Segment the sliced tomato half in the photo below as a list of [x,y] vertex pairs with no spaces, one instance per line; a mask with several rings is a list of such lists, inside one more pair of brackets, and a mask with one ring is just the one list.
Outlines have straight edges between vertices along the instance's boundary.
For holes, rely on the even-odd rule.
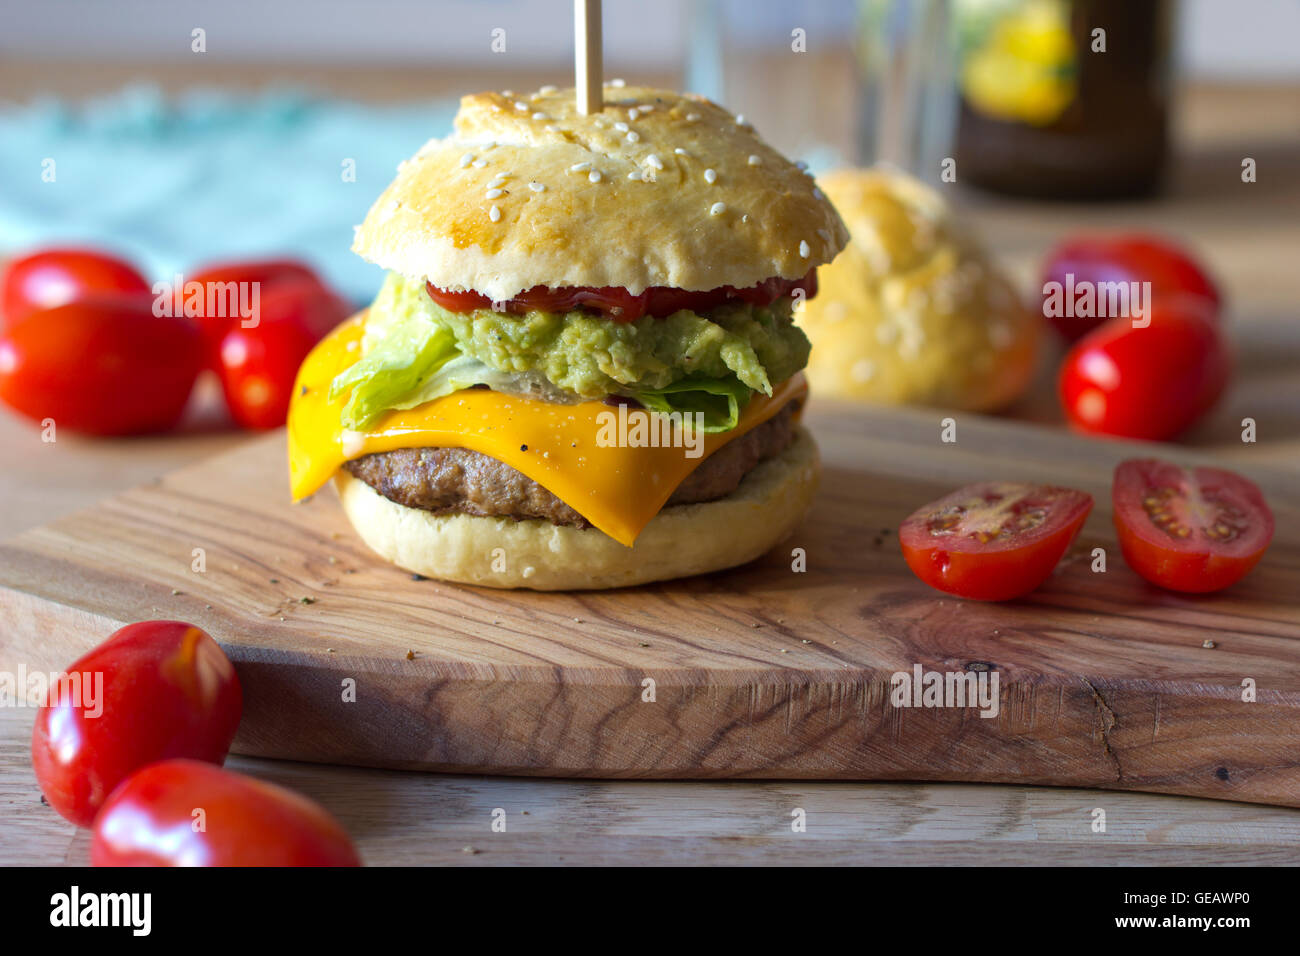
[[1033,591],[1050,575],[1081,528],[1094,503],[1090,494],[1063,487],[1014,482],[987,482],[966,486],[917,510],[903,522],[899,535],[905,560],[920,579],[935,588],[965,598],[990,601],[1009,600]]
[[1274,518],[1257,485],[1233,472],[1214,468],[1187,469],[1155,458],[1123,461],[1116,469],[1112,489],[1114,519],[1123,556],[1130,567],[1149,582],[1172,590],[1199,593],[1221,590],[1238,581],[1258,563],[1274,534]]

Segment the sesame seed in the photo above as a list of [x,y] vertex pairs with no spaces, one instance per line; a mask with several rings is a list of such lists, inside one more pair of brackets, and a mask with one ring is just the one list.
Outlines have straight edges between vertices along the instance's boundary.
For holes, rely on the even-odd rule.
[[630,180],[637,180],[642,179],[642,175],[640,171],[634,170],[629,173],[627,178]]
[[504,173],[499,173],[486,185],[489,189],[498,187],[504,184],[507,178],[508,174]]
[[757,154],[751,154],[748,158],[748,165],[755,166],[760,165],[761,159]]
[[493,205],[490,209],[489,213],[489,217],[492,222],[498,222],[501,218],[501,213],[499,208],[497,205]]
[[550,119],[547,114],[541,111],[532,113],[532,119],[536,121],[542,121]]
[[614,123],[614,128],[621,132],[627,132],[629,129],[629,125],[625,122],[619,121]]
[[527,104],[521,101],[516,101],[514,105],[517,111],[527,112],[529,108]]
[[745,115],[739,113],[735,118],[736,125],[746,125]]
[[485,195],[485,198],[490,199],[496,199],[504,195],[504,191],[498,188],[488,189]]
[[702,117],[697,113],[690,113],[686,115],[686,122],[694,122],[698,121]]
[[682,156],[687,156],[689,155],[685,149],[679,147],[674,149],[674,154]]
[[472,153],[466,153],[460,158],[459,163],[460,168],[468,167],[473,161],[474,157]]
[[625,80],[621,78],[615,78],[610,81],[609,85],[613,87],[620,88],[625,86]]
[[553,85],[545,85],[540,88],[538,92],[541,94],[548,94],[556,92],[558,88]]
[[811,248],[806,240],[801,242],[799,248],[799,253],[800,257],[806,259],[810,257],[811,253]]
[[646,164],[660,170],[664,168],[664,164],[658,156],[657,154],[652,153],[647,155],[644,161]]
[[591,162],[581,162],[575,164],[570,167],[570,172],[584,172],[591,169]]
[[599,183],[601,180],[601,174],[598,170],[594,170],[589,173],[588,178],[589,182],[593,183]]
[[712,184],[716,182],[717,178],[717,174],[715,170],[711,168],[705,170],[703,175],[706,182]]
[[709,212],[711,216],[715,216],[720,215],[726,211],[726,205],[722,202],[717,202],[711,205]]
[[543,192],[546,190],[546,186],[539,182],[529,182],[529,189],[535,192]]
[[481,158],[473,161],[471,164],[474,168],[482,169],[487,165],[487,161]]
[[626,135],[626,141],[630,143],[634,143],[639,142],[640,138],[639,134],[634,131],[629,131]]
[[633,107],[628,110],[628,117],[629,121],[636,121],[638,114],[638,107]]
[[806,171],[809,165],[804,161],[800,160],[795,163],[796,168],[801,171]]

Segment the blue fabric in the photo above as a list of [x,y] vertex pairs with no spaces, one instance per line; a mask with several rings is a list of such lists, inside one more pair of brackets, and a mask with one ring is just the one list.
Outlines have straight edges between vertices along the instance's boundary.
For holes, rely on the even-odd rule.
[[[251,96],[211,91],[168,98],[155,88],[132,87],[75,107],[49,99],[0,111],[0,256],[49,243],[83,243],[112,250],[138,263],[152,281],[188,272],[213,259],[292,255],[307,260],[358,305],[371,299],[382,278],[382,271],[351,253],[352,229],[394,175],[398,162],[414,153],[430,137],[447,135],[457,104],[453,101],[378,107],[325,99],[285,89]],[[42,180],[43,162],[54,160],[54,182]],[[344,160],[355,160],[355,181],[344,180]]]

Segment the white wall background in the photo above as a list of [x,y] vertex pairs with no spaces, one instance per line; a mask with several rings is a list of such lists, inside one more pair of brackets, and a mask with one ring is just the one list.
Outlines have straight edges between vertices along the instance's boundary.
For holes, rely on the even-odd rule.
[[[505,27],[508,59],[517,67],[566,60],[572,52],[570,0],[0,0],[0,55],[79,56],[102,60],[181,59],[190,56],[190,31],[199,25],[207,31],[208,57],[223,60],[327,61],[337,63],[487,63],[492,28]],[[1183,0],[1179,43],[1181,62],[1191,75],[1241,79],[1300,78],[1300,0]],[[640,66],[680,64],[684,58],[697,5],[709,0],[605,0],[607,76]],[[733,10],[743,10],[757,33],[765,20],[793,22],[808,27],[851,20],[856,0],[727,0]]]

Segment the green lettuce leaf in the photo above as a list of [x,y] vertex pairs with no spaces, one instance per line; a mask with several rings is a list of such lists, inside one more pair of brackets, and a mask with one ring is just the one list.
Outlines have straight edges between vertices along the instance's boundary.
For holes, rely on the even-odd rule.
[[737,378],[685,378],[659,389],[636,390],[628,393],[650,410],[665,413],[678,412],[688,415],[703,413],[703,432],[724,432],[736,427],[741,411],[754,391]]
[[335,378],[331,385],[329,396],[334,401],[350,388],[351,393],[341,415],[343,424],[350,429],[362,429],[387,409],[396,407],[407,396],[419,389],[445,365],[460,354],[452,331],[429,322],[407,321],[396,325],[357,362]]

